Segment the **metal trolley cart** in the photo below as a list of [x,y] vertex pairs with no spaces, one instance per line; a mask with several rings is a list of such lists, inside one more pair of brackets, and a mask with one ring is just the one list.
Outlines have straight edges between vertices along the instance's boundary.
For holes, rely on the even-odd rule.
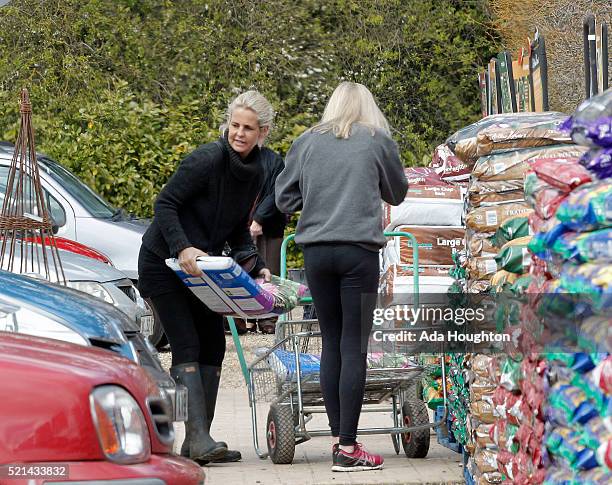
[[[252,419],[253,444],[259,457],[263,459],[270,457],[274,464],[288,464],[293,461],[296,445],[307,441],[314,436],[330,436],[330,429],[308,429],[307,425],[317,413],[325,413],[321,391],[318,370],[309,360],[314,355],[321,355],[321,333],[316,319],[292,319],[292,313],[279,317],[274,346],[259,353],[253,362],[247,364],[233,319],[228,317],[229,324],[242,370],[247,386]],[[392,415],[392,425],[385,427],[359,428],[358,435],[390,434],[395,451],[398,455],[402,446],[408,458],[424,458],[428,453],[430,442],[430,428],[438,427],[445,422],[445,412],[439,421],[431,423],[425,403],[417,396],[418,380],[427,369],[415,362],[407,366],[406,360],[401,364],[387,361],[377,365],[368,365],[362,413],[384,413]],[[397,236],[409,238],[413,247],[414,291],[412,302],[416,307],[419,301],[418,270],[418,246],[414,236],[406,232],[388,232],[384,236]],[[259,437],[257,411],[264,401],[270,403],[266,428],[267,451],[262,450]],[[286,264],[287,246],[295,235],[289,235],[283,242],[281,250],[281,278],[286,277]],[[440,360],[442,368],[442,380],[446,383],[444,357],[443,353]],[[299,305],[306,305],[313,301],[308,297],[301,300]],[[446,386],[443,386],[443,400],[446,409]]]

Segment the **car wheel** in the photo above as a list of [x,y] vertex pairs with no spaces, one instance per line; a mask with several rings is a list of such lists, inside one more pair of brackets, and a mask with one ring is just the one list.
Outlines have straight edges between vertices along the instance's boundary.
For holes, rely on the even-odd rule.
[[147,298],[144,298],[153,313],[154,319],[153,332],[148,338],[151,343],[159,350],[168,345],[168,341],[162,326],[160,318],[151,301]]

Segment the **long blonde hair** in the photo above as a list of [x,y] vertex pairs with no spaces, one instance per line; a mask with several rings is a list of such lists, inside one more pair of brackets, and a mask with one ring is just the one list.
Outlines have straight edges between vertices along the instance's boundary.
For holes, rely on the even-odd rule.
[[372,93],[362,84],[350,82],[342,82],[334,91],[329,99],[320,122],[313,127],[310,131],[321,133],[331,131],[337,138],[349,138],[351,134],[351,128],[354,122],[370,127],[373,135],[375,127],[390,136],[390,127],[387,120],[377,105]]

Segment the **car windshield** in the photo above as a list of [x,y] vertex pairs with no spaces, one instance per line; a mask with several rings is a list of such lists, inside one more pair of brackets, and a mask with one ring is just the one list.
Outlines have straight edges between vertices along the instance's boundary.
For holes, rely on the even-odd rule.
[[95,218],[112,218],[118,211],[66,169],[56,162],[46,157],[41,157],[38,159],[44,163],[39,167],[56,182],[58,183],[73,197]]

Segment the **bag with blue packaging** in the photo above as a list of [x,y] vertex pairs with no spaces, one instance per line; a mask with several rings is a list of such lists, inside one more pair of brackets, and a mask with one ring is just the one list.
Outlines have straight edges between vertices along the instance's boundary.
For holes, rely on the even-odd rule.
[[214,256],[199,257],[197,263],[203,274],[195,277],[183,272],[176,259],[167,259],[166,263],[192,292],[208,307],[215,312],[223,315],[247,318],[265,318],[274,317],[292,310],[307,290],[305,286],[298,283],[273,276],[271,282],[265,282],[251,278],[247,272],[230,257]]

